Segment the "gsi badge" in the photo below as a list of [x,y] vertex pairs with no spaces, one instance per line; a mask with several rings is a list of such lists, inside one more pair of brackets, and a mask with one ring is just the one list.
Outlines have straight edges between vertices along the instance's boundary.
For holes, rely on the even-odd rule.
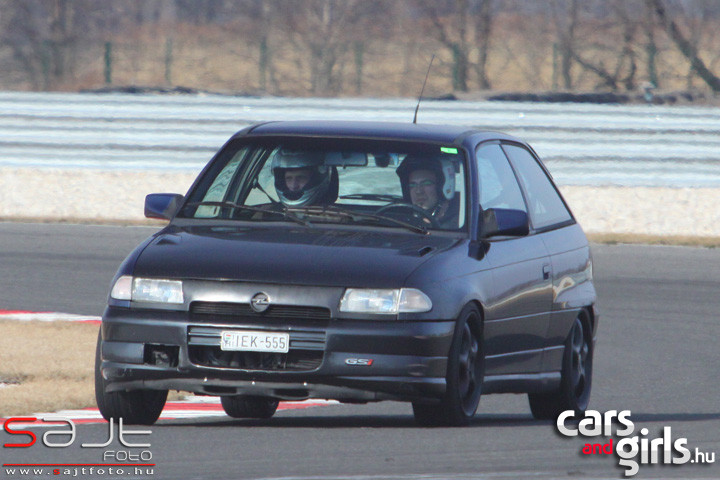
[[350,358],[349,358],[345,360],[346,365],[359,366],[370,366],[374,363],[372,359]]

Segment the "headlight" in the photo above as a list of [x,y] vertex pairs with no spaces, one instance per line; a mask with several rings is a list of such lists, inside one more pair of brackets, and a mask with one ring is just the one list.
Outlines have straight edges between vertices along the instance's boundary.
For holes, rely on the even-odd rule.
[[432,309],[432,303],[428,296],[419,290],[415,289],[357,289],[351,288],[346,290],[340,304],[340,312],[387,314],[428,312]]
[[137,302],[148,302],[178,304],[182,304],[184,299],[181,281],[158,279],[134,278],[130,276],[120,276],[111,290],[111,297],[118,300],[131,300]]

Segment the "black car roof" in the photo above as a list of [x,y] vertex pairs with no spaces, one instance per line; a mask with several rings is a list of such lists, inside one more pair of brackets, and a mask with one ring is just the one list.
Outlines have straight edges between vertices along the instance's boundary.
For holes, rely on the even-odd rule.
[[462,139],[471,134],[477,134],[486,139],[504,139],[516,141],[521,141],[505,134],[456,125],[437,125],[390,122],[344,121],[282,121],[258,124],[242,131],[237,135],[310,136],[387,139],[392,140],[404,140],[427,141],[441,143],[460,143]]

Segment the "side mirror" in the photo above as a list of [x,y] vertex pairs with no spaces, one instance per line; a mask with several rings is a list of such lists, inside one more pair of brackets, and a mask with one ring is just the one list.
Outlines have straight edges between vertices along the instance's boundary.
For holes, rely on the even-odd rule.
[[480,227],[480,238],[488,238],[496,236],[525,236],[529,234],[529,222],[527,213],[521,210],[497,208],[491,208],[482,212],[482,221]]
[[178,194],[157,193],[147,195],[145,199],[144,213],[145,217],[157,219],[170,220],[176,214],[183,202],[185,196]]

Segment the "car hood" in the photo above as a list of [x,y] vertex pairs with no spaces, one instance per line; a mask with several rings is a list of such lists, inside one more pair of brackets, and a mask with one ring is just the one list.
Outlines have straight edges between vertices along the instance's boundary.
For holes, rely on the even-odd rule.
[[252,227],[230,226],[177,227],[171,226],[160,233],[141,253],[134,268],[134,275],[151,277],[231,280],[264,283],[284,283],[300,285],[335,286],[359,286],[377,288],[389,288],[403,286],[406,278],[424,262],[459,242],[458,238],[436,235],[421,235],[408,232],[366,231],[315,227],[273,226]]

